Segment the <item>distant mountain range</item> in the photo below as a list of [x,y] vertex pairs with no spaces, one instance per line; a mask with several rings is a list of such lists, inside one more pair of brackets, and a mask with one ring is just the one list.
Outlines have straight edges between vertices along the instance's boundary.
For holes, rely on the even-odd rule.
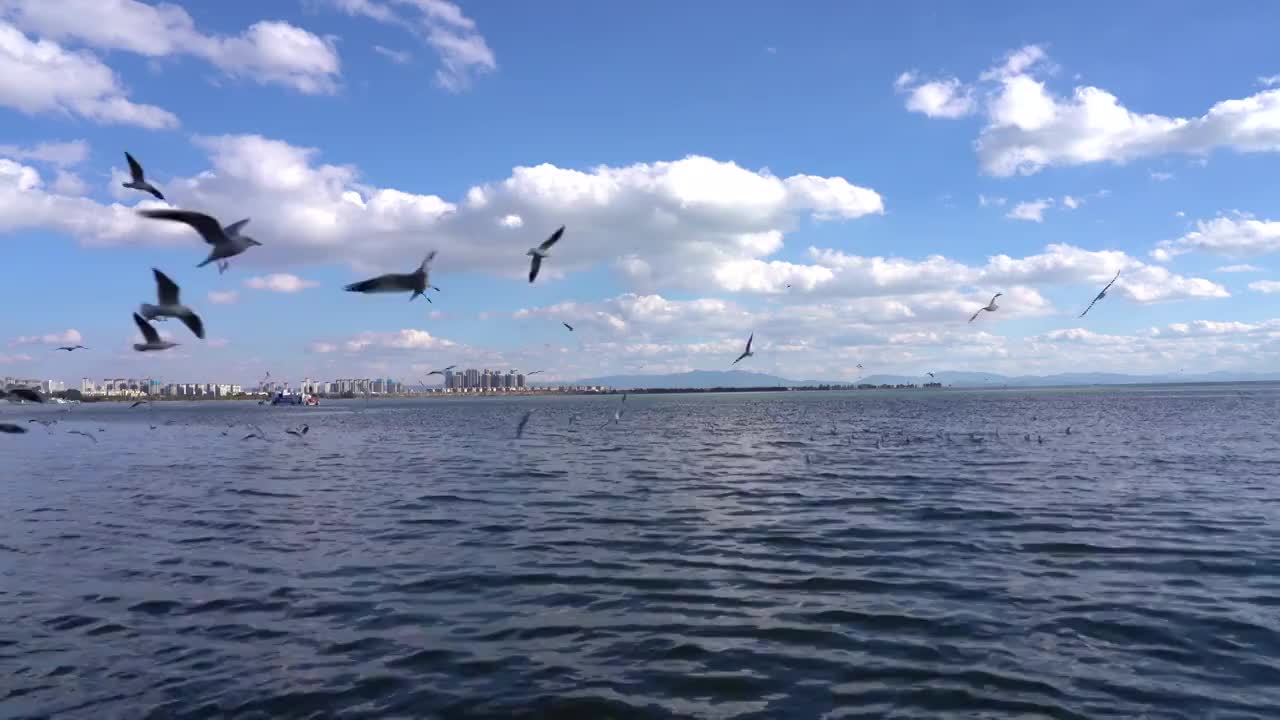
[[867,376],[858,380],[793,380],[767,374],[744,371],[695,370],[683,373],[671,374],[606,376],[572,381],[576,385],[602,385],[617,388],[679,388],[808,387],[822,385],[883,384],[892,385],[934,382],[953,387],[1026,387],[1224,382],[1280,381],[1280,373],[1253,373],[1219,372],[1192,374],[1133,375],[1114,373],[1068,373],[1038,376],[1007,376],[998,374],[961,371],[938,371],[934,377],[881,374]]

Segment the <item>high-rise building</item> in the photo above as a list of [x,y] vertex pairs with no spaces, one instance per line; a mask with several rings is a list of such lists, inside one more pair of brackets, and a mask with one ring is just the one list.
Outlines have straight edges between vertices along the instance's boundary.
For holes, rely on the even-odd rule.
[[516,375],[516,387],[519,389],[523,389],[525,386],[525,375],[521,373]]

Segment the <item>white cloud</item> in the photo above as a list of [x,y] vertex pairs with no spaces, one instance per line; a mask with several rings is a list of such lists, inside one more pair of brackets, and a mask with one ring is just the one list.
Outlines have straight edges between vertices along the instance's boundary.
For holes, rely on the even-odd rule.
[[511,214],[502,217],[499,221],[499,223],[502,227],[511,228],[519,228],[523,226],[523,219],[518,215]]
[[209,301],[215,304],[229,304],[236,303],[240,297],[238,291],[210,291],[208,294]]
[[334,352],[338,349],[336,344],[325,342],[313,342],[307,347],[311,352],[323,354]]
[[284,273],[275,273],[264,276],[251,277],[244,281],[245,286],[252,289],[267,290],[279,293],[295,293],[318,285],[317,282],[305,280],[295,275]]
[[196,31],[192,17],[181,7],[169,4],[152,5],[130,0],[6,0],[0,11],[20,28],[57,40],[75,41],[106,50],[121,50],[152,57],[187,54],[203,58],[229,75],[266,83],[288,86],[305,93],[327,93],[335,91],[341,62],[332,42],[282,21],[262,21],[255,23],[236,36],[206,35]]
[[396,0],[396,6],[410,6],[418,12],[416,17],[408,17],[390,4],[376,0],[328,0],[332,5],[348,14],[367,17],[377,21],[406,28],[419,37],[436,52],[441,64],[435,75],[436,84],[451,92],[459,92],[469,87],[475,75],[494,71],[498,68],[495,56],[473,21],[464,14],[459,6],[447,0]]
[[1280,84],[1280,75],[1274,75],[1270,76],[1259,76],[1256,81],[1261,85],[1268,87],[1274,86]]
[[408,52],[391,49],[377,44],[373,46],[374,51],[396,64],[406,64],[412,59],[412,55]]
[[81,333],[75,329],[69,329],[59,333],[52,333],[39,336],[19,336],[10,343],[10,347],[36,344],[55,345],[72,345],[81,343],[83,339]]
[[1201,337],[1249,334],[1270,330],[1280,327],[1280,320],[1270,320],[1259,323],[1247,323],[1235,321],[1218,321],[1197,320],[1187,323],[1172,323],[1163,328],[1151,328],[1147,334],[1152,337]]
[[979,193],[978,198],[979,205],[982,207],[1001,207],[1005,206],[1007,202],[1007,198],[998,196],[987,196]]
[[908,95],[905,103],[907,110],[924,114],[929,117],[956,118],[970,114],[976,110],[977,106],[972,89],[955,78],[923,82],[917,82],[918,78],[912,71],[901,74],[894,82],[895,91]]
[[1054,204],[1052,198],[1018,203],[1006,216],[1008,218],[1028,221],[1043,222],[1043,214],[1045,210]]
[[83,140],[75,140],[67,142],[41,142],[32,147],[26,147],[11,145],[0,145],[0,155],[17,160],[28,160],[47,163],[58,168],[64,168],[81,164],[89,155],[89,144]]
[[1078,199],[1070,195],[1067,195],[1062,198],[1062,205],[1069,209],[1077,209],[1083,203],[1083,199]]
[[1175,177],[1172,173],[1159,171],[1152,171],[1150,174],[1150,178],[1155,181],[1160,182],[1171,180]]
[[1268,280],[1258,281],[1249,283],[1248,288],[1254,291],[1266,294],[1273,294],[1280,293],[1280,281]]
[[1048,166],[1069,166],[1101,162],[1124,163],[1134,159],[1170,153],[1204,154],[1221,147],[1243,152],[1280,152],[1280,89],[1265,90],[1244,98],[1220,101],[1198,117],[1184,118],[1136,112],[1124,106],[1114,94],[1097,87],[1077,86],[1069,97],[1058,95],[1047,88],[1042,78],[1052,70],[1043,49],[1033,44],[1009,54],[1002,64],[983,73],[979,79],[989,87],[985,95],[986,125],[980,133],[976,145],[982,170],[993,175],[1033,174]]
[[1185,212],[1180,210],[1174,213],[1175,217],[1185,217]]
[[55,192],[62,195],[75,196],[83,195],[87,190],[87,186],[77,174],[58,169],[55,173],[55,178],[52,188]]
[[331,352],[341,349],[349,353],[358,353],[372,350],[377,351],[427,350],[440,349],[453,349],[462,347],[455,342],[434,336],[429,331],[414,329],[404,329],[394,332],[380,332],[366,331],[340,341],[311,343],[310,349],[314,352],[323,353]]
[[1196,229],[1176,239],[1161,241],[1151,253],[1152,257],[1162,262],[1176,256],[1195,251],[1230,257],[1251,257],[1280,252],[1280,221],[1258,220],[1248,216],[1241,216],[1237,218],[1220,217],[1206,221],[1197,221]]
[[113,71],[90,54],[66,50],[56,42],[45,40],[33,41],[12,25],[0,20],[0,104],[30,115],[49,113],[76,115],[104,124],[133,125],[150,129],[173,128],[179,124],[175,115],[156,106],[133,103]]
[[1216,268],[1216,272],[1225,273],[1261,272],[1262,268],[1253,265],[1245,264],[1234,264],[1236,265],[1221,266]]

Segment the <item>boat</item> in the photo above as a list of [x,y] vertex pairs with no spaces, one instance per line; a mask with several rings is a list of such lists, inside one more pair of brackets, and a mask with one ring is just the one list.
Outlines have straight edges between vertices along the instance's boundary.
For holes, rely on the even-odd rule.
[[295,405],[316,406],[320,403],[317,397],[308,393],[297,394],[284,391],[279,391],[271,401],[271,405]]

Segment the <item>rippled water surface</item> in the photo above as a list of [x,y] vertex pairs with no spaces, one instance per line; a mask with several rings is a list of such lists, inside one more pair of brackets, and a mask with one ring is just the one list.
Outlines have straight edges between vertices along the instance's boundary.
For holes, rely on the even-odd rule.
[[[630,397],[621,424],[604,428],[618,397],[330,402],[319,408],[265,408],[252,403],[159,404],[152,410],[90,404],[73,409],[0,406],[0,421],[58,418],[59,424],[0,440],[0,717],[134,717],[1278,718],[1280,707],[1280,387],[1257,385],[1082,391],[746,394]],[[262,426],[270,441],[244,440],[248,422]],[[528,409],[534,412],[521,440],[514,429]],[[304,423],[311,429],[301,440],[283,432]]]

